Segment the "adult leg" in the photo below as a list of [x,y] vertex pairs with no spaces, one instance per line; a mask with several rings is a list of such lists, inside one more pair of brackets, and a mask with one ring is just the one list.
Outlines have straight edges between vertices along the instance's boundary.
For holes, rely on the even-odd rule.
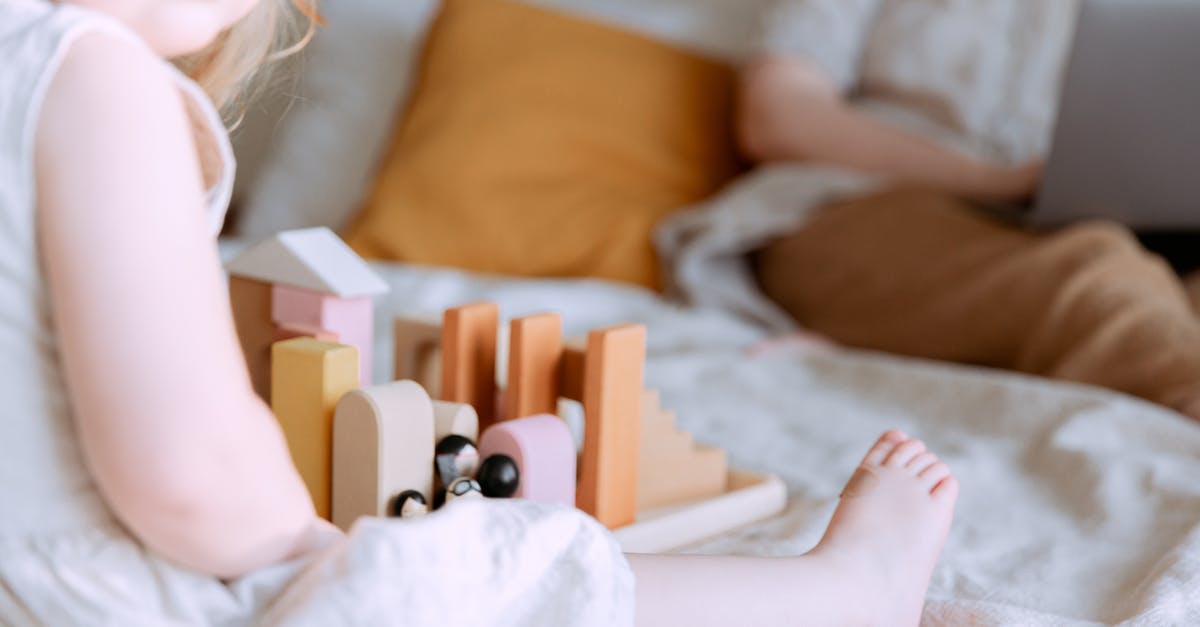
[[948,531],[959,486],[946,467],[919,442],[895,431],[886,433],[869,452],[848,484],[826,533],[816,548],[800,557],[770,559],[733,557],[628,555],[637,579],[637,624],[648,625],[810,624],[815,625],[917,625],[929,580]]
[[1045,235],[1013,228],[983,216],[968,203],[940,193],[918,190],[897,190],[829,207],[799,231],[767,246],[758,259],[759,279],[765,291],[807,327],[846,345],[920,357],[998,367],[1110,387],[1177,408],[1200,393],[1200,325],[1177,278],[1160,259],[1145,252],[1125,228],[1103,223],[1086,223]]

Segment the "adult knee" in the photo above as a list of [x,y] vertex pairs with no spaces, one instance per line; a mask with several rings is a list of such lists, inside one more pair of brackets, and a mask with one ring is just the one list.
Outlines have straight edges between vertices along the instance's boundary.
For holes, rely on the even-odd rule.
[[1081,223],[1068,227],[1056,234],[1047,241],[1047,245],[1053,249],[1072,267],[1083,267],[1101,260],[1127,260],[1141,263],[1151,261],[1151,257],[1128,228],[1113,222],[1095,221]]

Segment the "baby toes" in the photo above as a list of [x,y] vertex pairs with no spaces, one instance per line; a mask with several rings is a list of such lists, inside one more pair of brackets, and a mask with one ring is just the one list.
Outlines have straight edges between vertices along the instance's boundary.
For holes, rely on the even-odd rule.
[[948,478],[952,478],[950,468],[943,462],[937,461],[921,471],[917,476],[931,492],[937,488],[940,482]]
[[926,450],[923,442],[915,439],[911,439],[897,446],[886,459],[884,463],[885,466],[900,468],[905,466],[911,460]]

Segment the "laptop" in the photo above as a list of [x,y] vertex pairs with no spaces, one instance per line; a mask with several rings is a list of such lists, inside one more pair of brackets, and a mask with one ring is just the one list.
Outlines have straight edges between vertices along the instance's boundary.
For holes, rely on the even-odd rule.
[[1141,231],[1200,230],[1200,0],[1083,0],[1062,90],[1058,117],[1040,190],[1027,220],[1036,226],[1056,226],[1087,218],[1109,218]]

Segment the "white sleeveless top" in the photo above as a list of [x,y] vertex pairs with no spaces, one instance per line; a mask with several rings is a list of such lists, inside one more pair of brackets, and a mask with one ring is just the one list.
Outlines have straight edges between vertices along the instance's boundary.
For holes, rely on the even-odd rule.
[[[72,41],[85,32],[103,31],[141,45],[141,40],[117,23],[91,11],[34,0],[0,0],[0,139],[0,400],[0,512],[0,537],[31,533],[51,533],[90,526],[109,517],[81,460],[71,422],[70,404],[66,397],[37,242],[34,155],[35,131],[46,90]],[[217,147],[219,179],[209,193],[210,224],[219,229],[232,188],[233,160],[228,138],[212,105],[196,84],[167,64],[181,89],[192,101],[193,126],[207,133],[202,145]]]

